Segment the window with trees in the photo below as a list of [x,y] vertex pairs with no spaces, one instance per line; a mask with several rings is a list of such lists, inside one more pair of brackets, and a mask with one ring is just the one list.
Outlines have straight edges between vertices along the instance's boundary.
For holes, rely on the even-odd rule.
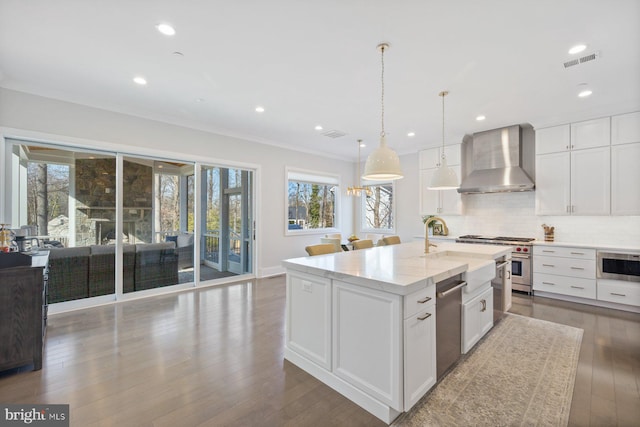
[[339,194],[339,182],[337,177],[290,170],[287,173],[287,234],[295,234],[307,231],[317,231],[334,230],[337,226],[337,201],[336,194]]
[[384,231],[393,232],[395,228],[395,211],[393,193],[393,183],[378,183],[374,185],[366,185],[371,191],[370,195],[362,198],[362,227],[363,231]]

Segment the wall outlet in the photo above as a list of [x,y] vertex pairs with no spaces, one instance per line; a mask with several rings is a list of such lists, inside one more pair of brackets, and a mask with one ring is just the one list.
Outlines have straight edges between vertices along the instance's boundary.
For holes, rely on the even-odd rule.
[[306,280],[302,280],[302,284],[303,290],[307,292],[312,293],[313,289],[312,282]]

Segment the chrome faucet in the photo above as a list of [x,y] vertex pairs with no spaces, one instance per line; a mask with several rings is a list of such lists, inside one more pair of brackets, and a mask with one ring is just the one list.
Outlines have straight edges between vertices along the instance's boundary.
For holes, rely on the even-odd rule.
[[434,216],[429,218],[425,222],[425,253],[429,253],[429,249],[431,245],[432,246],[436,247],[437,245],[430,243],[429,244],[428,232],[429,226],[432,222],[439,221],[443,226],[443,231],[444,235],[448,235],[448,228],[445,221],[442,218]]

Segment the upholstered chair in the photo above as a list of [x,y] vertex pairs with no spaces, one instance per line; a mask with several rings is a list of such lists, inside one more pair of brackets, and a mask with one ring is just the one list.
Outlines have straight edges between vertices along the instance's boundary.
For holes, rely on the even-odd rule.
[[341,240],[338,238],[321,238],[320,241],[324,244],[332,244],[336,247],[334,252],[340,252],[343,250],[341,246]]
[[320,244],[312,245],[305,247],[306,252],[311,256],[335,253],[342,250],[336,250],[335,244],[331,243],[322,243]]
[[384,243],[384,245],[389,245],[400,244],[401,242],[399,236],[395,235],[393,236],[387,236],[382,239]]
[[364,239],[360,240],[353,241],[352,244],[354,250],[365,249],[374,247],[373,241],[369,239]]

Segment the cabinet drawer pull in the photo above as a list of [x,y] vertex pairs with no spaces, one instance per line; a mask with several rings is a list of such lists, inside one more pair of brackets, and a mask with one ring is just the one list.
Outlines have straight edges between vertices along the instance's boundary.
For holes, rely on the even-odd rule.
[[547,264],[542,264],[542,266],[547,267],[555,267],[555,265]]
[[584,289],[584,287],[574,286],[572,284],[571,288],[578,289]]
[[543,280],[542,284],[550,285],[555,286],[555,283],[549,282],[544,282]]
[[555,253],[555,251],[553,250],[542,250],[542,252],[549,253]]
[[611,292],[610,294],[616,296],[626,297],[626,294],[615,293]]
[[572,270],[584,270],[584,268],[578,267],[571,267]]
[[418,303],[422,304],[427,302],[431,300],[433,298],[429,297],[426,297],[422,299],[417,301]]
[[580,252],[569,252],[573,255],[584,255],[584,253]]
[[421,320],[424,320],[430,317],[431,315],[431,313],[426,313],[422,316],[420,316],[416,319],[423,321]]
[[482,307],[481,312],[485,312],[486,310],[486,300],[481,300]]

